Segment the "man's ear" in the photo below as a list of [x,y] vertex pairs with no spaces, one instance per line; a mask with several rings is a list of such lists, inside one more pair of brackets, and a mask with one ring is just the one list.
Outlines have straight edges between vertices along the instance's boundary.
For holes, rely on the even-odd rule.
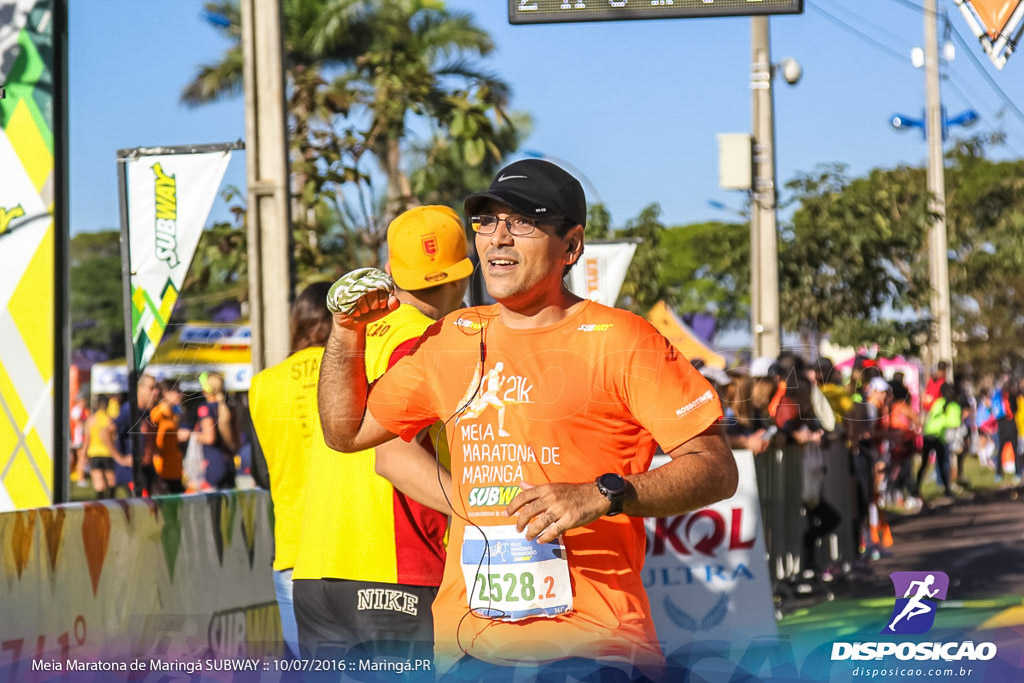
[[580,257],[583,251],[584,239],[584,232],[582,226],[576,226],[567,234],[567,245],[566,249],[568,257],[568,264],[574,264]]

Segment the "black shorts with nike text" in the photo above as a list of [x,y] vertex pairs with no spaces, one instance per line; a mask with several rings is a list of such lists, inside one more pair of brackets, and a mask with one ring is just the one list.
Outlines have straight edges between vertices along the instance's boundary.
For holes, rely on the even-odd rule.
[[431,605],[437,593],[437,587],[403,585],[336,579],[299,579],[293,581],[293,600],[300,645],[304,656],[331,657],[332,653],[340,657],[364,656],[371,657],[384,655],[408,659],[431,658],[433,646],[433,627]]

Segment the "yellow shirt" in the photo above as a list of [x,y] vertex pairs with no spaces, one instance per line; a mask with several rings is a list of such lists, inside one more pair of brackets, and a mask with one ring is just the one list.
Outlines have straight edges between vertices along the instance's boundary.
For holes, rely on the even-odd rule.
[[113,421],[107,412],[100,410],[94,413],[92,425],[89,434],[88,457],[112,457],[112,453],[106,444],[102,439],[103,432],[107,429]]
[[[394,500],[396,492],[388,481],[375,473],[374,449],[353,453],[340,453],[329,449],[323,441],[322,430],[317,415],[315,427],[315,441],[311,456],[301,537],[293,574],[293,580],[330,578],[377,582],[434,585],[439,581],[418,580],[404,576],[399,569],[399,555],[406,551],[395,539],[403,533],[396,521]],[[387,370],[388,361],[397,347],[412,339],[416,339],[434,322],[410,305],[404,305],[366,328],[365,366],[368,381],[374,381]]]
[[315,426],[315,416],[317,412],[317,386],[323,347],[309,347],[290,356],[282,362],[259,373],[253,378],[249,392],[249,405],[253,424],[267,463],[274,507],[276,551],[273,568],[279,571],[294,567],[298,548],[308,468],[315,440],[323,441],[322,433],[318,433]]

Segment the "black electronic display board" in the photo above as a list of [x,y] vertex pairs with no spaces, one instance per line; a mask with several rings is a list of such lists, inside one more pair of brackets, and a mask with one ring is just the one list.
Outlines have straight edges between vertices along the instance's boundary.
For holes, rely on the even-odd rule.
[[798,14],[803,12],[803,0],[509,0],[509,22],[515,24],[551,23],[645,19],[690,18],[721,16],[741,16],[779,14]]

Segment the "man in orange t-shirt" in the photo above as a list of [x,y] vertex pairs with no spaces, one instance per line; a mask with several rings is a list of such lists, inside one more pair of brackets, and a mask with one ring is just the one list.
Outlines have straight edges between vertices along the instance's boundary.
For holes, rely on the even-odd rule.
[[[320,411],[327,443],[343,451],[363,448],[399,436],[408,440],[433,421],[446,420],[451,456],[451,476],[442,480],[454,514],[443,579],[434,605],[435,653],[440,673],[456,667],[462,677],[484,677],[487,665],[514,666],[533,661],[548,675],[578,675],[594,665],[625,666],[631,675],[658,676],[663,661],[640,576],[646,544],[643,517],[677,515],[731,496],[737,484],[736,466],[718,425],[721,407],[709,383],[651,326],[636,315],[579,298],[563,286],[563,275],[582,255],[586,205],[580,182],[552,163],[527,159],[502,169],[487,192],[471,195],[466,203],[487,288],[498,304],[455,312],[427,329],[416,348],[368,390],[359,366],[363,326],[397,306],[385,290],[370,292],[352,315],[336,314],[320,375]],[[674,459],[668,465],[647,471],[658,444]]]
[[179,494],[185,491],[182,481],[182,465],[183,459],[179,442],[180,408],[182,394],[176,381],[164,380],[159,383],[163,399],[150,411],[150,419],[156,426],[156,451],[153,462],[157,476],[153,483],[153,494]]

